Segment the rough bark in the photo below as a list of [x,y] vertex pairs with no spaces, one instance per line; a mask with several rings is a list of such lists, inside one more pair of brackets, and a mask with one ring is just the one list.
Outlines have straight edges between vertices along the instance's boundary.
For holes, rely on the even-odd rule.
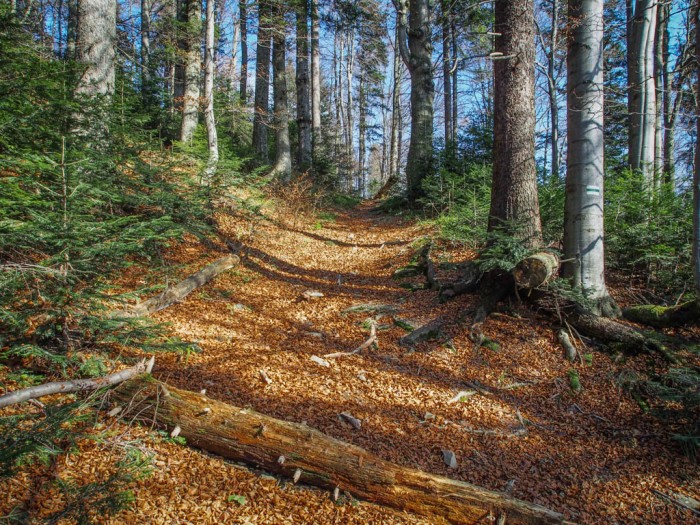
[[604,243],[604,176],[603,95],[603,0],[569,0],[569,16],[573,23],[569,34],[567,58],[567,114],[568,130],[567,137],[568,151],[565,212],[564,257],[566,261],[562,275],[571,279],[574,287],[580,289],[593,304],[594,313],[613,314],[612,301],[605,286]]
[[[696,297],[700,298],[700,97],[696,97],[696,129],[697,127],[696,140],[695,163],[693,175],[693,265]],[[697,59],[696,64],[697,73],[700,74],[700,6],[696,5],[694,10],[695,32],[696,37],[695,50]]]
[[200,98],[200,78],[202,58],[201,53],[202,26],[201,15],[201,0],[186,0],[186,12],[185,60],[184,69],[184,91],[182,107],[182,119],[180,137],[181,141],[187,143],[191,142],[198,123]]
[[203,178],[203,183],[208,185],[212,180],[215,174],[219,158],[218,139],[214,113],[214,95],[213,90],[214,86],[215,64],[215,0],[206,0],[206,23],[205,40],[206,44],[205,51],[205,71],[204,94],[206,106],[204,114],[207,133],[207,137],[209,157]]
[[186,49],[186,38],[187,34],[186,30],[187,20],[187,0],[173,0],[175,7],[176,29],[176,47],[174,68],[173,75],[172,98],[173,104],[172,109],[181,112],[184,98],[185,74],[185,62],[184,57]]
[[135,379],[122,385],[112,393],[112,400],[120,406],[129,406],[124,417],[138,416],[141,420],[152,421],[167,429],[180,428],[180,433],[190,445],[233,460],[241,461],[292,479],[330,489],[346,490],[356,497],[395,508],[438,519],[445,519],[453,523],[476,523],[501,509],[508,515],[508,523],[564,523],[564,516],[540,506],[517,500],[505,494],[487,490],[477,486],[390,463],[359,447],[331,438],[306,425],[282,421],[252,411],[205,398],[199,394],[178,389],[154,380]]
[[286,49],[285,26],[283,8],[275,6],[275,19],[276,25],[272,40],[273,44],[272,56],[273,64],[273,85],[275,144],[275,164],[272,171],[274,175],[284,182],[288,182],[291,177],[292,166],[291,161],[291,149],[289,135],[289,115],[286,68]]
[[49,395],[58,394],[93,391],[117,385],[123,382],[150,371],[153,365],[153,357],[148,363],[144,360],[135,366],[100,378],[81,379],[59,382],[52,382],[23,389],[18,391],[10,392],[0,396],[0,409],[15,404]]
[[410,75],[411,81],[411,134],[406,164],[407,194],[408,201],[412,206],[423,194],[422,181],[431,172],[433,161],[433,109],[434,91],[432,61],[432,49],[430,19],[430,2],[426,0],[408,0],[408,20],[406,20],[406,0],[398,0],[399,49]]
[[444,95],[443,97],[444,105],[444,129],[445,145],[447,146],[453,143],[454,139],[452,109],[452,84],[451,80],[453,63],[451,55],[452,46],[451,43],[451,35],[450,18],[451,14],[450,3],[446,0],[441,0],[441,12],[442,18],[441,22],[443,63],[442,62]]
[[303,171],[311,165],[312,157],[312,131],[311,98],[309,71],[309,33],[308,29],[309,13],[309,0],[298,0],[298,5],[296,9],[296,30],[297,44],[296,67],[297,113],[298,147],[298,161],[299,169]]
[[654,43],[654,59],[653,66],[655,95],[654,138],[654,155],[653,178],[653,186],[655,190],[659,189],[663,180],[663,171],[664,115],[664,100],[663,93],[665,88],[664,83],[664,70],[665,70],[663,49],[664,45],[663,41],[666,32],[665,27],[668,21],[665,14],[664,5],[668,6],[669,4],[658,3],[656,14],[655,34]]
[[557,275],[559,264],[559,258],[554,252],[539,252],[525,258],[516,265],[512,272],[515,283],[518,287],[527,289],[534,288],[544,285]]
[[240,42],[241,50],[239,94],[241,103],[245,104],[247,101],[248,61],[248,40],[247,23],[248,19],[247,0],[239,0],[239,6]]
[[252,142],[254,150],[259,160],[264,163],[269,162],[268,141],[268,127],[270,72],[271,36],[270,19],[270,6],[267,0],[259,1],[258,12],[258,29],[256,55],[256,71],[254,105],[253,132]]
[[504,230],[523,240],[527,246],[536,247],[542,244],[535,162],[535,85],[534,78],[535,56],[534,29],[534,4],[532,0],[520,0],[514,1],[496,0],[495,6],[496,58],[494,66],[494,152],[492,192],[488,231]]
[[320,153],[320,147],[322,142],[321,131],[321,100],[320,49],[318,0],[310,0],[311,32],[311,84],[312,128],[312,157],[317,158]]
[[118,318],[146,316],[166,308],[176,302],[180,301],[190,293],[196,289],[208,283],[218,275],[223,272],[237,265],[240,261],[238,256],[231,254],[215,261],[196,273],[192,275],[158,295],[145,301],[141,302],[127,310],[115,312],[112,317]]

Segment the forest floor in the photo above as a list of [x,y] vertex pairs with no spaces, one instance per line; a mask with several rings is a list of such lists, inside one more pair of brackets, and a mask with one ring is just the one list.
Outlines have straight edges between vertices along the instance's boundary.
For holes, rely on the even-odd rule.
[[[664,424],[643,410],[622,386],[627,378],[664,368],[664,363],[648,355],[621,357],[582,348],[588,359],[572,364],[563,358],[552,315],[515,302],[506,303],[484,323],[483,331],[498,346],[474,348],[464,316],[476,303],[478,297],[469,294],[439,305],[435,291],[406,289],[406,283],[422,284],[423,276],[395,280],[391,275],[415,256],[417,239],[432,232],[425,225],[379,212],[369,202],[353,209],[300,218],[291,208],[249,213],[238,207],[218,218],[221,233],[245,246],[241,264],[154,317],[169,324],[171,333],[199,345],[200,353],[157,355],[154,375],[178,387],[198,391],[205,388],[207,396],[285,420],[304,423],[334,437],[365,448],[393,462],[498,490],[512,484],[512,496],[551,508],[582,524],[623,523],[689,524],[698,517],[658,495],[700,496],[698,468],[671,440]],[[60,459],[60,475],[87,479],[100,470],[119,443],[132,442],[155,454],[154,473],[137,484],[134,507],[100,523],[380,524],[429,523],[419,518],[349,499],[334,504],[329,493],[256,472],[157,437],[147,429],[111,421],[112,437],[101,443],[85,441],[82,455]],[[164,255],[172,270],[171,280],[182,278],[222,255],[192,240],[176,245]],[[399,344],[407,323],[417,327],[439,316],[445,321],[442,338],[409,349]],[[378,344],[352,355],[329,360],[329,367],[320,366],[310,357],[354,349],[368,339],[367,318],[378,317]],[[28,479],[20,475],[0,487],[0,517],[20,498],[27,498]],[[464,249],[439,243],[431,253],[437,262],[460,262],[475,255]],[[49,513],[61,500],[53,490],[32,496],[38,515]],[[132,290],[149,282],[144,269],[133,267],[119,284]],[[583,390],[576,394],[570,389],[569,370],[577,369]],[[362,421],[360,430],[344,423],[337,415],[346,411]],[[452,450],[457,456],[457,468],[447,467],[441,451]],[[346,309],[369,304],[386,306],[381,313]],[[321,297],[306,299],[303,292],[320,291]],[[261,369],[273,382],[262,381]]]

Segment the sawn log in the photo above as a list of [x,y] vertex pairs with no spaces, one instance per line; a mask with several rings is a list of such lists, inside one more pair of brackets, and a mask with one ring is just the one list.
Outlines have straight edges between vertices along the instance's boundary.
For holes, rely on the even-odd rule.
[[477,486],[394,464],[359,447],[327,436],[305,425],[280,420],[204,397],[200,394],[174,388],[145,375],[121,385],[111,393],[113,401],[124,408],[121,412],[125,418],[140,417],[171,430],[177,426],[190,445],[224,457],[252,465],[304,483],[331,489],[340,488],[358,498],[425,516],[444,519],[455,524],[477,523],[502,511],[507,514],[508,523],[552,524],[565,522],[562,515],[540,506],[515,499],[505,494],[484,489]]

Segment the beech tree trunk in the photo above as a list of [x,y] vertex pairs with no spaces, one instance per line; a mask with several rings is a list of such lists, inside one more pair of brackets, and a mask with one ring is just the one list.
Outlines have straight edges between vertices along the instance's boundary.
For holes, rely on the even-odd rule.
[[437,519],[444,519],[457,524],[478,523],[490,514],[496,516],[500,510],[506,514],[508,524],[564,524],[562,515],[540,506],[517,500],[505,494],[487,490],[477,486],[394,464],[358,447],[327,436],[305,425],[280,420],[204,397],[200,394],[178,389],[150,378],[131,380],[113,391],[111,400],[124,408],[124,417],[153,422],[169,430],[179,427],[179,433],[191,445],[226,458],[244,462],[295,480],[333,490],[337,487],[365,500]]
[[181,113],[183,104],[185,79],[185,62],[184,57],[186,46],[186,33],[185,28],[187,21],[187,0],[173,0],[175,11],[176,25],[176,50],[174,54],[174,66],[172,88],[172,109]]
[[430,2],[426,0],[408,0],[408,14],[405,0],[399,0],[395,3],[399,9],[397,15],[399,30],[399,50],[411,77],[411,134],[406,164],[407,194],[408,201],[412,206],[423,195],[422,180],[431,172],[433,157],[433,111],[434,91],[432,61],[432,49],[430,19]]
[[206,0],[206,33],[205,40],[206,44],[205,53],[205,95],[206,106],[204,114],[207,133],[209,156],[203,179],[203,183],[208,185],[212,180],[215,174],[219,158],[218,139],[214,113],[214,95],[215,55],[215,0]]
[[657,0],[627,0],[628,4],[628,86],[629,140],[629,164],[632,170],[642,170],[649,185],[653,184],[653,176],[655,149],[656,87],[654,76],[654,47]]
[[568,41],[567,64],[567,91],[568,151],[565,214],[564,253],[565,264],[563,274],[593,302],[595,313],[614,314],[614,309],[609,308],[612,302],[605,285],[604,244],[604,187],[603,80],[603,0],[569,0],[569,17],[572,22]]
[[141,0],[141,25],[140,29],[141,45],[140,53],[141,63],[141,91],[144,101],[149,105],[152,101],[152,94],[153,88],[150,69],[150,52],[151,10],[151,0]]
[[271,14],[269,0],[261,0],[258,5],[258,29],[256,55],[256,69],[253,132],[252,142],[254,150],[259,160],[264,163],[269,162],[268,141],[269,95],[270,72],[271,33],[270,22]]
[[201,48],[202,29],[201,12],[201,0],[186,0],[186,25],[185,48],[184,81],[184,90],[182,110],[182,119],[180,141],[187,143],[191,142],[198,123],[199,114],[200,92]]
[[527,246],[536,247],[542,244],[535,162],[535,84],[534,79],[535,57],[534,26],[534,0],[495,0],[495,40],[494,73],[494,113],[493,179],[488,231],[503,230],[523,240]]
[[309,33],[308,29],[309,13],[309,0],[298,0],[299,4],[296,10],[296,29],[297,45],[296,68],[297,112],[298,144],[298,162],[299,168],[302,172],[311,165],[312,157],[312,124],[309,73]]
[[312,156],[314,159],[318,157],[322,140],[321,133],[321,88],[320,65],[320,49],[318,0],[310,0],[311,30],[311,95],[312,117]]
[[248,62],[248,41],[247,22],[248,18],[247,5],[247,0],[240,0],[239,3],[240,43],[241,49],[240,74],[239,94],[241,103],[246,105],[247,99]]
[[446,147],[452,144],[454,140],[452,109],[452,84],[451,80],[453,63],[451,55],[452,46],[451,43],[451,31],[450,22],[451,12],[450,3],[446,0],[441,0],[441,10],[442,20],[441,25],[442,33],[443,71],[444,101],[444,125],[445,145]]
[[271,172],[285,182],[289,182],[292,170],[290,141],[289,136],[289,116],[286,67],[286,45],[284,11],[282,7],[275,5],[274,10],[275,28],[272,39],[273,45],[272,55],[273,65],[274,126],[276,139],[275,144],[275,164]]
[[559,181],[560,162],[559,143],[559,107],[557,97],[557,89],[555,75],[555,71],[559,41],[558,27],[560,6],[559,5],[559,0],[553,0],[551,8],[552,10],[552,25],[550,31],[550,47],[548,55],[547,73],[548,81],[548,92],[551,132],[550,136],[551,148],[551,169],[550,180],[555,183]]

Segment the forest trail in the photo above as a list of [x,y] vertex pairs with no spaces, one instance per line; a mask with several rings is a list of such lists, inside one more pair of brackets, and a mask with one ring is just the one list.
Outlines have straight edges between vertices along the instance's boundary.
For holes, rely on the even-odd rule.
[[[242,207],[218,217],[218,228],[227,239],[243,244],[241,264],[154,317],[170,324],[173,335],[197,343],[200,352],[158,355],[154,375],[178,387],[196,391],[206,389],[207,396],[285,420],[305,423],[331,436],[363,447],[390,461],[498,490],[512,486],[512,496],[557,510],[578,523],[691,523],[694,516],[654,493],[699,495],[698,469],[671,444],[658,421],[643,413],[621,386],[625,376],[648,367],[648,356],[615,362],[607,355],[590,351],[590,363],[573,365],[564,360],[549,315],[538,315],[519,304],[507,304],[485,322],[484,333],[499,346],[475,348],[461,320],[477,300],[475,296],[466,295],[440,305],[435,291],[420,289],[424,276],[396,279],[392,275],[416,255],[416,241],[431,233],[427,226],[376,211],[370,202],[354,208],[300,218],[286,210],[274,215],[245,212]],[[154,475],[140,482],[135,494],[138,503],[105,523],[247,523],[251,524],[314,523],[429,523],[417,517],[350,500],[335,505],[327,492],[303,488],[149,436],[144,429],[119,426],[122,439],[142,440],[157,455]],[[176,245],[165,255],[179,280],[222,255],[192,241]],[[440,338],[409,349],[399,344],[408,323],[416,327],[439,316],[446,323]],[[378,344],[348,356],[327,359],[329,366],[318,365],[311,357],[351,351],[368,339],[367,318],[378,321]],[[105,460],[94,445],[88,443],[79,463],[66,465],[65,469],[84,473]],[[440,242],[431,254],[436,262],[459,262],[473,254]],[[570,392],[568,372],[576,367],[584,390],[577,394]],[[133,289],[143,285],[138,269],[132,269],[123,283]],[[343,411],[362,421],[358,430],[338,418]],[[450,469],[442,459],[444,449],[455,453],[457,466]],[[347,311],[369,305],[384,305],[376,311]],[[311,290],[323,295],[304,297]],[[439,277],[449,278],[447,269]]]

